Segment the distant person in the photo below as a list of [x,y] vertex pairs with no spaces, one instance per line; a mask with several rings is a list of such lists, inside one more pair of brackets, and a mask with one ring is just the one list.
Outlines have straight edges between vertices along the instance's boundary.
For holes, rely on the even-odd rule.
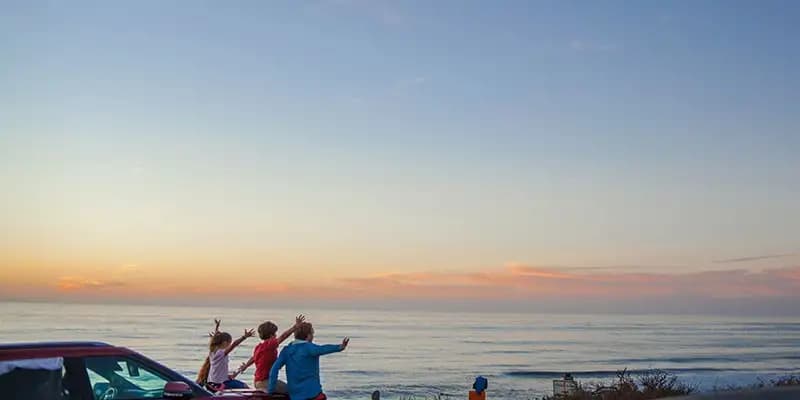
[[[255,363],[256,367],[254,375],[254,388],[267,391],[268,380],[270,371],[275,361],[278,357],[278,345],[290,337],[305,320],[305,315],[298,315],[295,320],[295,324],[280,335],[276,337],[278,326],[271,321],[267,321],[259,325],[257,330],[261,341],[254,349],[252,357],[237,370],[236,375],[240,374]],[[287,393],[287,386],[285,382],[277,380],[276,393]]]
[[211,339],[209,345],[209,356],[210,366],[206,385],[213,390],[216,391],[227,389],[243,389],[248,387],[245,383],[234,379],[236,375],[229,375],[229,354],[246,339],[254,335],[254,329],[249,330],[245,329],[243,335],[237,340],[232,342],[232,338],[230,334],[226,332],[217,332]]
[[320,356],[345,350],[349,343],[349,338],[345,337],[341,344],[319,345],[312,343],[314,336],[314,330],[311,323],[303,322],[294,331],[295,340],[282,349],[279,356],[270,370],[268,392],[276,394],[279,370],[285,365],[288,384],[289,397],[293,400],[326,400],[327,398],[322,389],[320,381],[319,362]]

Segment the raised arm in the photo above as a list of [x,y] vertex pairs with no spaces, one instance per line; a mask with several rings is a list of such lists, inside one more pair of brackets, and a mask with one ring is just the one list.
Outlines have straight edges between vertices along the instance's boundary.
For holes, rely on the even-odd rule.
[[243,335],[238,339],[232,343],[229,347],[225,349],[225,355],[227,355],[231,352],[245,340],[250,337],[254,336],[254,329],[245,329]]
[[301,323],[305,321],[305,316],[301,314],[296,317],[295,324],[291,327],[282,333],[277,339],[277,341],[279,344],[286,340],[287,338],[295,332],[297,328]]
[[312,344],[312,345],[309,351],[312,355],[319,356],[342,351],[346,349],[349,343],[349,337],[345,337],[340,345],[335,345],[332,344],[328,345],[320,345]]
[[[204,384],[207,379],[210,367],[210,362],[209,357],[206,357],[198,373],[196,380],[197,384]],[[214,330],[208,333],[209,337],[213,337],[215,334],[219,333],[219,328],[222,320],[214,318]]]
[[246,370],[254,363],[254,358],[252,355],[247,362],[241,364],[239,368],[234,372],[233,376],[234,378],[245,371]]
[[219,333],[219,329],[221,322],[221,320],[219,319],[214,319],[215,327],[213,331],[209,332],[209,337],[213,337],[215,334]]
[[285,355],[286,353],[282,351],[272,366],[269,374],[268,393],[275,393],[276,388],[278,379],[278,375],[280,370],[285,364]]

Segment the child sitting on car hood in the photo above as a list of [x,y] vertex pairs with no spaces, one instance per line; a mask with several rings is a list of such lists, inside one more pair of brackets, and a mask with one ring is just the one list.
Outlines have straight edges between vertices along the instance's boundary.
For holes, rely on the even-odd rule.
[[296,329],[294,334],[295,340],[281,350],[279,357],[274,363],[270,371],[268,391],[275,394],[280,369],[285,365],[289,395],[292,400],[323,400],[328,399],[323,392],[320,380],[319,363],[320,356],[345,350],[349,342],[349,338],[345,337],[340,345],[318,345],[313,343],[314,331],[312,324],[308,322],[303,322]]

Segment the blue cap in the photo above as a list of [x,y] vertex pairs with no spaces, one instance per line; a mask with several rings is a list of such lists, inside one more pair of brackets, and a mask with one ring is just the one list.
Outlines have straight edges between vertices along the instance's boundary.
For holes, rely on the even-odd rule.
[[479,394],[483,392],[487,389],[488,385],[488,381],[486,378],[482,376],[477,376],[473,385],[473,389]]

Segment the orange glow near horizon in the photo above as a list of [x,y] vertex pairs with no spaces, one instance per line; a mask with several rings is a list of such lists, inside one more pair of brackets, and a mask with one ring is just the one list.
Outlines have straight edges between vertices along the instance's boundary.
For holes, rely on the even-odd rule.
[[70,271],[30,267],[13,270],[5,268],[1,271],[3,298],[25,298],[104,300],[134,300],[143,298],[182,299],[226,298],[244,300],[251,298],[300,298],[319,301],[332,300],[346,301],[386,299],[403,300],[507,300],[511,301],[554,300],[565,298],[593,300],[658,298],[664,296],[726,299],[792,297],[800,293],[800,267],[776,268],[759,271],[750,271],[738,269],[679,273],[652,273],[560,270],[512,263],[505,267],[472,272],[430,272],[384,273],[313,280],[278,279],[280,270],[266,271],[255,279],[252,274],[214,275],[201,272],[186,275],[185,270],[151,269],[135,264],[124,264],[103,270],[94,268],[74,269]]

